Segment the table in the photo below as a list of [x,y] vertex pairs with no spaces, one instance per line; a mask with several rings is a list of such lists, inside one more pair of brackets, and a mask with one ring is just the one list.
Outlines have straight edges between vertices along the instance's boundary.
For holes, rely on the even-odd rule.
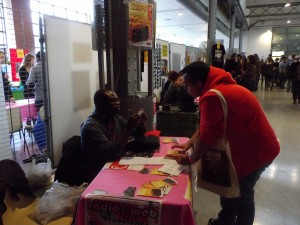
[[9,110],[9,108],[20,108],[21,117],[23,122],[24,122],[28,119],[26,118],[36,118],[38,113],[35,106],[35,99],[24,99],[22,100],[16,100],[15,103],[11,102],[10,103],[6,102],[6,109]]
[[[120,224],[138,224],[136,225],[149,224],[138,221],[137,208],[130,208],[132,202],[130,199],[140,200],[146,203],[150,201],[153,201],[144,212],[144,215],[151,215],[151,206],[158,208],[161,206],[160,220],[153,220],[151,224],[174,225],[195,225],[191,203],[192,193],[190,176],[191,172],[189,166],[178,176],[171,177],[178,182],[173,187],[169,193],[160,198],[139,196],[135,193],[134,198],[126,198],[122,197],[123,191],[129,186],[134,186],[138,190],[141,185],[149,181],[164,179],[166,176],[153,175],[149,174],[142,174],[137,171],[122,169],[111,169],[106,165],[82,194],[78,205],[76,217],[76,225],[83,225],[88,224],[99,225],[103,223],[89,223],[86,220],[87,215],[94,214],[103,215],[103,211],[110,209],[115,212],[119,210],[123,212],[127,210],[125,214],[120,212],[122,215],[114,221],[108,219],[105,224],[105,225]],[[93,205],[92,199],[98,200],[99,196],[90,194],[97,189],[99,193],[103,191],[107,192],[105,196],[100,196],[100,198],[107,198],[112,200],[112,204],[106,204],[106,206],[97,204]],[[173,143],[164,144],[162,143],[163,137],[160,137],[160,149],[153,156],[165,156],[167,151],[170,150]],[[129,213],[137,213],[135,217],[135,223],[123,222],[130,218]],[[162,165],[145,165],[146,168],[158,168]],[[187,138],[179,138],[179,143],[184,143],[189,139]],[[117,209],[116,204],[122,205],[124,206]]]

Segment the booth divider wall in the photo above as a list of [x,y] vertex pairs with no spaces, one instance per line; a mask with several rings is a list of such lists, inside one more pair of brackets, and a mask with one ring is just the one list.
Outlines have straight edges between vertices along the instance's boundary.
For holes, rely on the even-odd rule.
[[50,119],[52,127],[52,139],[54,166],[56,166],[61,156],[62,145],[65,140],[80,133],[80,126],[91,113],[94,109],[93,98],[95,91],[99,89],[99,78],[98,69],[97,52],[92,50],[92,37],[90,24],[86,24],[53,17],[44,17],[45,30],[47,67],[49,83],[50,111]]

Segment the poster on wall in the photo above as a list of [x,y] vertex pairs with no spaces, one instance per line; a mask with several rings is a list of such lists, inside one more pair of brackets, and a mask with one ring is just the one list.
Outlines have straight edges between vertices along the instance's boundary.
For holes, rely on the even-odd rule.
[[135,46],[152,48],[153,43],[152,42],[152,34],[153,30],[152,29],[153,25],[152,16],[153,5],[143,2],[129,2],[129,46]]
[[19,78],[18,71],[24,57],[29,51],[26,49],[9,49],[10,53],[11,69],[12,77],[12,81],[14,82],[18,82],[19,80]]
[[129,198],[122,198],[109,196],[99,195],[92,195],[87,196],[86,202],[85,219],[85,224],[102,225],[129,224],[143,224],[160,225],[161,213],[161,201],[149,201],[137,199]]

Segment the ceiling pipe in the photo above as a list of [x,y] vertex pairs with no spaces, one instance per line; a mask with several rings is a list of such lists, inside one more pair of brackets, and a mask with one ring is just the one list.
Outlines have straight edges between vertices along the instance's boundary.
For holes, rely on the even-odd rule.
[[[192,12],[197,16],[203,20],[207,22],[208,20],[208,8],[199,0],[198,1],[192,0],[176,0],[179,2],[185,7]],[[219,31],[228,36],[230,35],[230,31],[228,27],[220,20],[217,17],[216,22],[216,27]]]

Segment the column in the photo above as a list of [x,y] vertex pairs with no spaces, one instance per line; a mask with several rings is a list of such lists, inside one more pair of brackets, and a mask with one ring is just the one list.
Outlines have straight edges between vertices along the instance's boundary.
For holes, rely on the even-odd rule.
[[209,13],[208,24],[208,28],[207,47],[207,62],[210,66],[212,62],[212,56],[211,52],[212,50],[212,46],[215,42],[216,26],[216,20],[217,4],[217,0],[210,0],[209,3]]

